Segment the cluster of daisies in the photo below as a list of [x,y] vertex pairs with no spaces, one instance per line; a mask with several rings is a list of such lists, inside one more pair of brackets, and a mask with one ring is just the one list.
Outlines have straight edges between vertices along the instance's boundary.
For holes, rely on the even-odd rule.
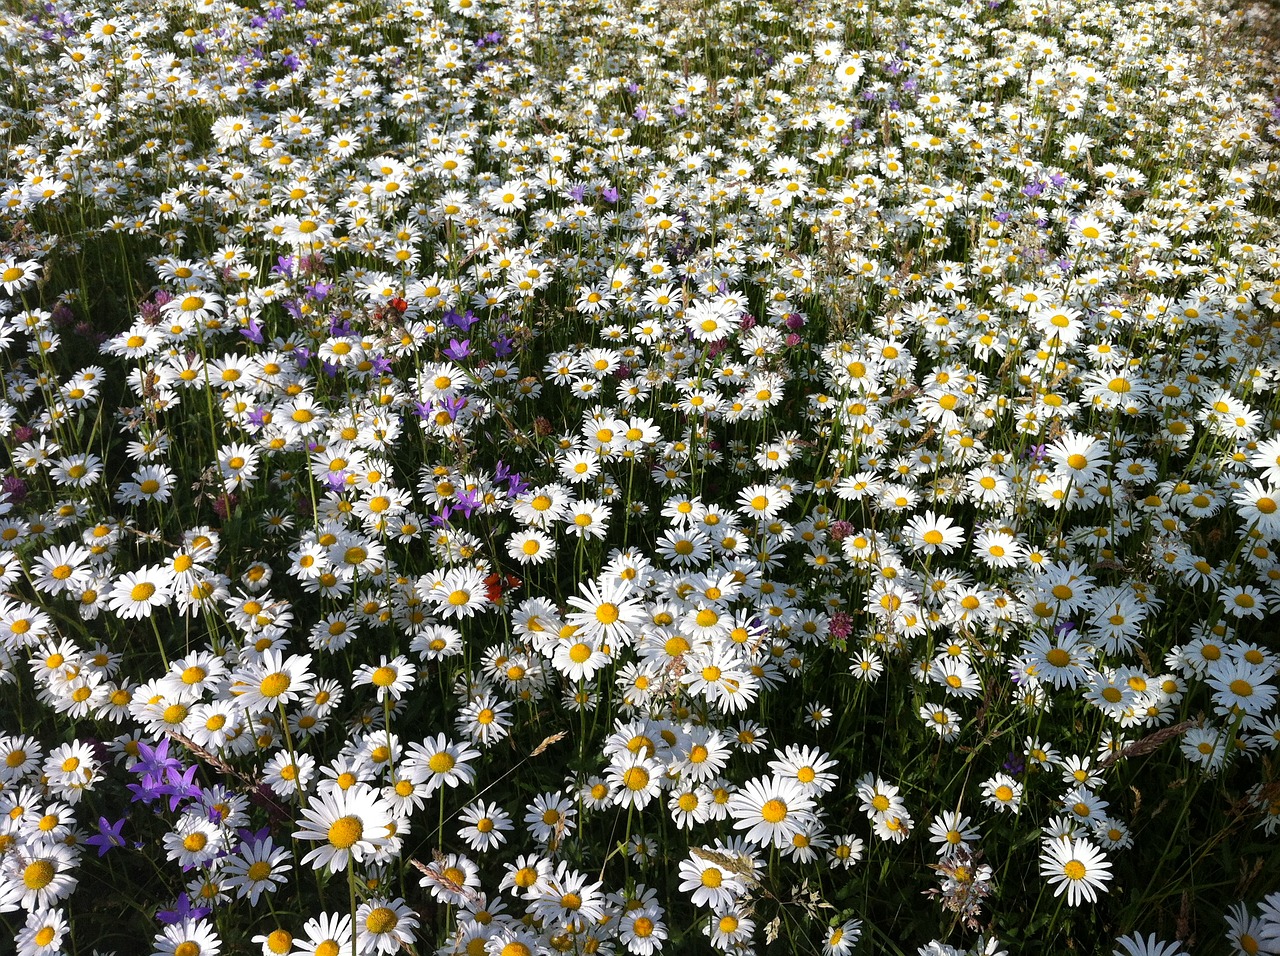
[[[673,950],[852,952],[863,937],[939,953],[996,955],[1033,924],[1049,944],[1129,956],[1177,956],[1224,935],[1237,953],[1280,952],[1280,785],[1272,770],[1280,739],[1280,220],[1280,69],[1247,14],[1175,0],[955,0],[607,5],[591,0],[160,2],[66,3],[0,14],[11,89],[3,95],[0,230],[0,432],[10,463],[0,494],[0,916],[20,956],[111,950],[156,956],[627,953]],[[1214,862],[1221,845],[1237,845],[1248,867]]]

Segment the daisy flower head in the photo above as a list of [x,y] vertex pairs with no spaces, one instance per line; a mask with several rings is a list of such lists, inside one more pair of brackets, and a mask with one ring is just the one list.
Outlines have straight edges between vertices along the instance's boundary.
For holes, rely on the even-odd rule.
[[562,519],[569,504],[567,489],[560,484],[532,488],[515,497],[510,513],[523,525],[546,531],[557,521]]
[[621,919],[619,930],[619,937],[627,952],[639,956],[649,956],[662,951],[664,942],[668,935],[661,908],[655,904],[650,904],[627,909]]
[[596,922],[604,916],[607,904],[602,882],[591,882],[588,875],[572,868],[562,860],[553,871],[531,889],[529,911],[533,915],[564,927],[583,921]]
[[1023,790],[1023,785],[1011,776],[1005,773],[997,773],[982,784],[983,803],[997,811],[1016,810],[1021,801]]
[[737,310],[726,302],[714,300],[697,300],[685,309],[684,322],[696,342],[710,343],[717,342],[729,336],[735,329],[737,317]]
[[352,687],[368,684],[376,688],[377,700],[381,704],[389,697],[394,701],[399,700],[413,685],[416,672],[404,655],[399,655],[389,661],[386,656],[382,655],[379,666],[375,667],[369,664],[362,665],[355,671]]
[[423,627],[415,633],[409,648],[424,661],[438,661],[462,653],[463,647],[462,633],[450,625],[432,624]]
[[738,898],[746,893],[747,887],[741,867],[728,855],[709,847],[690,849],[690,857],[681,861],[679,868],[680,892],[690,893],[694,906],[706,906],[718,911],[732,907]]
[[1092,823],[1092,833],[1102,844],[1105,849],[1125,849],[1132,846],[1133,841],[1131,832],[1128,826],[1121,821],[1103,814]]
[[357,948],[363,953],[381,953],[392,954],[411,947],[416,941],[415,930],[419,924],[414,911],[401,899],[388,900],[375,897],[361,904],[357,910],[355,923]]
[[311,800],[300,812],[300,828],[292,834],[295,839],[320,843],[303,857],[302,864],[312,864],[315,869],[327,868],[331,872],[344,870],[352,862],[362,862],[384,846],[391,839],[393,817],[389,804],[366,784],[355,783],[346,789],[337,788],[322,792]]
[[487,747],[507,736],[513,723],[510,713],[512,706],[509,702],[503,701],[491,693],[485,692],[471,699],[460,711],[455,724],[460,733],[464,734],[474,743],[482,747]]
[[1102,474],[1102,466],[1107,456],[1107,445],[1092,436],[1069,430],[1046,448],[1045,453],[1058,469],[1060,474],[1069,477],[1078,485],[1086,484]]
[[208,920],[187,918],[166,927],[153,939],[151,956],[217,956],[221,948],[221,940]]
[[1054,637],[1041,632],[1030,640],[1022,642],[1021,649],[1028,662],[1034,677],[1059,689],[1066,687],[1073,689],[1088,678],[1088,667],[1095,649],[1084,641],[1079,630],[1062,628]]
[[817,748],[800,745],[791,745],[780,751],[775,751],[775,757],[768,765],[770,772],[775,776],[798,782],[806,794],[813,796],[831,791],[838,783],[838,775],[830,771],[838,766],[838,762]]
[[898,787],[870,774],[861,777],[855,786],[855,791],[860,801],[862,810],[874,821],[889,815],[898,815],[906,812],[905,804],[899,795],[900,791]]
[[17,783],[30,774],[38,772],[44,749],[35,737],[2,735],[0,739],[0,781],[7,783]]
[[[0,867],[0,885],[8,884],[16,888],[18,895],[17,902],[28,912],[52,907],[75,890],[79,880],[73,875],[77,860],[73,849],[65,844],[43,838],[10,849]],[[15,807],[9,811],[12,818]]]
[[464,825],[459,829],[459,836],[476,852],[481,853],[500,847],[507,839],[506,835],[512,828],[511,817],[497,803],[486,803],[481,799],[463,809],[459,818]]
[[860,862],[865,851],[865,844],[863,840],[850,834],[844,834],[836,837],[827,852],[827,862],[836,869],[848,869],[854,867]]
[[1247,462],[1250,466],[1261,471],[1261,480],[1272,485],[1280,485],[1280,437],[1274,437],[1258,443]]
[[107,598],[108,609],[123,619],[137,619],[150,616],[155,609],[167,606],[172,596],[173,573],[165,565],[144,567],[132,572],[123,573],[116,580]]
[[604,651],[604,646],[587,637],[581,636],[573,629],[573,625],[566,625],[572,636],[555,644],[552,650],[551,662],[553,667],[571,683],[591,682],[597,673],[609,666],[611,659]]
[[754,936],[756,925],[746,908],[740,904],[730,908],[713,913],[713,917],[709,925],[704,926],[703,933],[709,936],[713,948],[723,952],[739,952]]
[[627,753],[616,759],[608,771],[607,780],[616,805],[639,809],[646,807],[661,790],[664,766],[658,761],[645,756],[645,750],[635,754]]
[[1264,619],[1268,603],[1266,595],[1259,589],[1250,584],[1226,586],[1219,591],[1219,601],[1225,613],[1232,618],[1252,618],[1260,620]]
[[1067,905],[1076,906],[1083,902],[1095,902],[1099,891],[1107,892],[1106,883],[1112,879],[1111,866],[1102,851],[1085,838],[1076,839],[1064,837],[1046,840],[1042,848],[1040,863],[1040,872],[1055,888],[1055,897],[1067,894]]
[[553,557],[556,551],[556,543],[553,537],[539,530],[531,528],[514,534],[507,540],[506,549],[509,556],[521,564],[541,564]]
[[236,852],[223,861],[221,875],[228,890],[235,892],[237,898],[248,898],[251,905],[256,905],[263,892],[276,892],[276,885],[288,882],[291,871],[289,864],[292,856],[288,850],[274,845],[270,836],[263,840],[242,843]]
[[30,570],[33,585],[39,590],[55,596],[65,591],[78,595],[93,578],[93,570],[87,563],[92,555],[88,549],[76,545],[52,547],[37,556]]
[[862,924],[860,920],[851,919],[829,929],[823,943],[823,956],[844,956],[852,952],[861,936]]
[[850,665],[850,673],[859,680],[875,683],[884,672],[883,660],[876,651],[864,648],[855,655]]
[[738,495],[738,512],[746,517],[764,521],[772,520],[790,503],[793,497],[791,493],[771,485],[758,484],[745,487]]
[[945,859],[952,857],[980,838],[980,831],[972,823],[971,819],[958,811],[942,811],[930,824],[930,841],[938,846],[938,855]]
[[478,951],[488,956],[533,956],[546,951],[546,946],[540,934],[518,923],[503,926],[488,936],[483,949]]
[[437,613],[444,618],[467,618],[475,615],[492,603],[489,598],[484,573],[475,567],[457,567],[449,570],[437,580],[431,583],[425,596],[435,604]]
[[643,602],[628,582],[607,579],[587,581],[581,586],[582,594],[568,597],[566,604],[573,609],[566,617],[568,624],[578,629],[583,638],[595,639],[614,647],[628,645],[633,637],[637,627],[645,618]]
[[69,929],[67,921],[60,910],[40,909],[27,914],[25,924],[15,937],[18,956],[51,956],[63,952],[62,942]]
[[979,696],[982,691],[982,683],[980,677],[964,657],[941,656],[931,663],[928,678],[941,685],[949,695],[969,698]]
[[576,827],[576,811],[573,800],[563,795],[555,793],[539,794],[528,806],[524,817],[524,821],[534,839],[541,843],[557,844]]
[[463,744],[449,741],[442,733],[432,738],[427,738],[423,742],[410,744],[405,762],[422,770],[429,794],[443,786],[452,788],[472,783],[475,777],[475,767],[470,763],[481,753]]
[[245,711],[251,715],[274,710],[306,695],[314,681],[310,655],[285,655],[282,650],[269,649],[264,651],[260,660],[234,672],[231,679],[230,692]]
[[36,282],[40,275],[40,263],[36,260],[26,260],[20,261],[10,256],[0,262],[0,284],[6,293],[11,296],[24,290]]
[[692,567],[702,564],[711,556],[712,542],[708,535],[696,528],[682,530],[667,528],[657,542],[657,549],[662,558],[679,568]]
[[793,837],[800,832],[815,814],[816,801],[807,794],[799,781],[774,777],[752,779],[729,799],[728,813],[733,819],[735,829],[748,831],[744,836],[748,842],[761,846],[784,847],[790,845]]
[[1129,934],[1115,939],[1115,944],[1117,948],[1113,949],[1112,956],[1186,956],[1186,951],[1177,943],[1166,942],[1158,939],[1155,934],[1150,934],[1145,938],[1138,934]]
[[810,701],[805,704],[802,714],[802,720],[809,727],[815,730],[823,729],[832,721],[834,714],[833,710],[827,705],[820,701]]
[[420,882],[421,887],[428,890],[433,898],[453,905],[476,904],[479,900],[480,875],[478,866],[466,856],[452,853],[436,857],[423,871],[424,876]]
[[1275,705],[1278,690],[1269,681],[1275,677],[1275,667],[1268,664],[1252,664],[1244,660],[1233,660],[1228,658],[1211,665],[1208,670],[1208,683],[1214,692],[1213,698],[1216,713],[1225,716],[1245,715],[1249,717],[1261,717]]
[[337,914],[323,913],[318,917],[309,918],[301,929],[306,939],[295,939],[294,944],[300,956],[337,956],[350,950],[352,946],[353,929],[350,914]]
[[958,737],[961,731],[961,719],[959,714],[952,709],[943,705],[933,704],[921,705],[918,713],[923,724],[938,735],[942,740],[949,741]]
[[937,514],[931,510],[927,510],[924,515],[918,515],[912,518],[904,529],[904,534],[910,547],[914,552],[932,555],[936,553],[949,554],[964,544],[965,537],[963,529],[946,516]]

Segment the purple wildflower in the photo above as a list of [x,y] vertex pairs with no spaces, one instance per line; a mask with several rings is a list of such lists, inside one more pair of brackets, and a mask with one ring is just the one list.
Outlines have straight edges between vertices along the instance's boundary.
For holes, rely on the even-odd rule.
[[259,345],[264,344],[263,327],[260,321],[255,317],[250,319],[249,323],[246,327],[242,327],[239,331],[242,336],[252,342]]
[[98,822],[99,834],[85,838],[84,843],[99,847],[98,856],[103,858],[110,849],[126,846],[126,842],[120,833],[127,818],[123,817],[113,824],[103,815]]
[[198,920],[210,914],[212,908],[204,906],[192,907],[189,895],[185,891],[180,893],[172,909],[158,911],[156,915],[157,920],[165,925],[173,925],[188,920]]
[[449,346],[443,349],[442,353],[448,358],[455,361],[460,361],[471,355],[470,343],[470,339],[465,339],[460,342],[456,338],[451,338]]

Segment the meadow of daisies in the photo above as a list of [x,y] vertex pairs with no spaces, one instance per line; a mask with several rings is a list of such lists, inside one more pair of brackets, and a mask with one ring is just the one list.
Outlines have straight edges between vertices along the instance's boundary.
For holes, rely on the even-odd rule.
[[7,461],[0,511],[0,950],[18,953],[327,956],[374,954],[1106,954],[1280,953],[1280,151],[1280,59],[1256,10],[1184,0],[668,0],[264,0],[7,3],[0,19],[3,175],[0,217],[0,429]]

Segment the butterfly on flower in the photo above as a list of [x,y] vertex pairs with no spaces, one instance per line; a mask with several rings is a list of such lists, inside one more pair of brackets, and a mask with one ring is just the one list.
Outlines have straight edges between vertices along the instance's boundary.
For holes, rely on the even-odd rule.
[[506,592],[520,587],[523,582],[518,576],[511,574],[503,575],[497,572],[492,572],[484,579],[488,600],[492,603],[497,604],[502,603],[502,599]]

